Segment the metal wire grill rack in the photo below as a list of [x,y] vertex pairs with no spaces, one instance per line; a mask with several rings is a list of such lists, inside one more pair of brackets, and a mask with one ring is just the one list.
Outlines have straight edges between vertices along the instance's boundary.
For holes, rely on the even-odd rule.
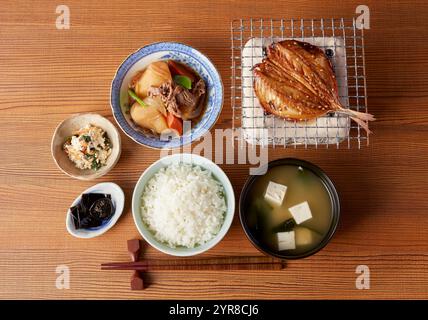
[[342,19],[243,19],[233,20],[231,24],[231,48],[232,52],[231,81],[231,93],[232,119],[233,129],[241,128],[240,138],[254,145],[281,147],[295,146],[316,147],[321,146],[328,147],[332,145],[338,148],[343,146],[360,148],[364,144],[368,144],[368,135],[358,124],[350,120],[347,115],[336,113],[331,113],[312,122],[292,122],[264,113],[253,90],[253,80],[252,69],[254,65],[262,60],[265,54],[265,48],[273,42],[285,39],[294,39],[309,42],[323,49],[332,62],[338,84],[340,100],[344,106],[360,112],[367,112],[367,102],[364,51],[364,37],[363,30],[356,27],[355,19]]

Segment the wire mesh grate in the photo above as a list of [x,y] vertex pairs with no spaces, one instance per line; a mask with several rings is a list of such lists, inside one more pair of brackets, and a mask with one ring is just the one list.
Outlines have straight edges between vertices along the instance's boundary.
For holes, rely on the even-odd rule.
[[338,84],[339,92],[339,97],[343,106],[361,112],[367,112],[367,102],[364,51],[364,39],[363,30],[356,28],[355,19],[350,20],[342,19],[243,19],[233,20],[231,24],[231,48],[232,52],[231,83],[231,91],[232,121],[234,129],[241,128],[241,138],[251,144],[265,146],[270,145],[274,147],[304,146],[325,147],[334,146],[361,147],[364,143],[368,145],[368,135],[358,124],[350,120],[349,116],[338,113],[330,113],[313,121],[296,122],[288,121],[264,112],[259,103],[253,89],[253,77],[252,70],[253,66],[264,58],[266,49],[271,43],[286,39],[294,39],[311,43],[323,49],[332,63]]

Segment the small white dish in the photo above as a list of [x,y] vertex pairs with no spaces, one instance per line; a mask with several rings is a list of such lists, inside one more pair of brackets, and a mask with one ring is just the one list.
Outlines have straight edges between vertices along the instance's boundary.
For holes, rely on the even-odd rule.
[[[61,122],[56,129],[53,136],[51,144],[51,150],[52,156],[57,166],[66,174],[74,178],[81,180],[93,180],[107,174],[116,164],[120,158],[121,150],[121,140],[120,135],[117,129],[109,120],[99,114],[91,113],[85,114],[75,114]],[[63,145],[67,138],[80,129],[89,124],[96,126],[104,130],[109,138],[112,145],[112,152],[108,158],[106,165],[102,167],[97,171],[88,169],[84,170],[77,168],[73,162],[68,157],[63,149]]]
[[[164,253],[174,256],[182,256],[180,257],[193,256],[202,253],[212,248],[218,244],[228,232],[232,223],[235,211],[235,199],[233,187],[228,177],[220,167],[210,160],[202,156],[191,154],[182,154],[180,153],[167,156],[162,158],[155,162],[144,171],[140,177],[134,189],[132,200],[132,210],[134,221],[138,230],[143,237],[151,246]],[[152,233],[144,223],[141,216],[141,196],[145,186],[152,176],[162,168],[178,162],[189,163],[199,166],[207,170],[211,171],[212,175],[223,185],[226,199],[227,210],[226,211],[223,224],[220,230],[216,236],[204,244],[191,248],[179,247],[173,248],[157,240]]]
[[123,190],[117,184],[109,182],[103,182],[95,185],[87,189],[80,194],[73,202],[70,207],[77,205],[81,199],[81,195],[85,193],[102,193],[111,195],[111,199],[115,209],[115,211],[112,216],[108,222],[96,228],[84,229],[76,229],[72,220],[70,209],[68,209],[66,219],[66,227],[68,232],[75,237],[79,238],[83,238],[87,239],[96,237],[104,233],[114,226],[118,220],[122,213],[124,208],[125,198]]

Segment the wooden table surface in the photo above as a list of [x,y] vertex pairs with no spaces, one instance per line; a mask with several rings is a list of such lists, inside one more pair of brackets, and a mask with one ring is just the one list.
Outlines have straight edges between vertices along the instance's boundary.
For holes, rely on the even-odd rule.
[[[50,156],[50,141],[56,125],[73,113],[96,112],[113,120],[109,102],[110,83],[117,67],[127,55],[143,45],[158,41],[179,41],[194,46],[209,56],[219,68],[225,84],[225,106],[216,127],[231,127],[230,88],[230,20],[237,18],[263,17],[270,18],[352,18],[359,1],[346,1],[338,6],[338,1],[207,1],[195,3],[182,0],[170,0],[166,6],[155,1],[134,2],[65,1],[71,11],[71,27],[68,31],[55,29],[57,1],[2,1],[0,17],[0,298],[127,298],[136,299],[159,298],[262,298],[290,299],[297,298],[428,298],[428,187],[428,40],[428,4],[423,1],[366,1],[371,13],[370,29],[365,32],[368,99],[369,110],[378,119],[371,127],[374,131],[370,145],[361,149],[269,149],[269,159],[295,157],[308,160],[322,167],[336,183],[343,207],[339,228],[331,243],[322,251],[307,259],[289,262],[285,270],[265,272],[152,272],[147,280],[149,287],[141,292],[129,291],[130,272],[106,272],[98,270],[100,262],[127,261],[126,240],[139,236],[133,221],[129,204],[133,188],[142,171],[159,157],[159,152],[138,145],[122,134],[123,147],[121,159],[111,173],[95,182],[111,181],[119,184],[127,194],[125,212],[115,227],[101,237],[89,240],[72,238],[65,229],[65,212],[74,198],[93,183],[74,180],[59,171]],[[231,229],[222,242],[203,256],[261,255],[245,237],[236,215]],[[248,165],[221,165],[230,178],[238,197],[248,173]],[[367,265],[370,270],[370,290],[358,290],[355,285],[357,265]],[[57,265],[67,265],[70,270],[70,289],[56,289]],[[144,254],[150,258],[166,256],[148,246]]]

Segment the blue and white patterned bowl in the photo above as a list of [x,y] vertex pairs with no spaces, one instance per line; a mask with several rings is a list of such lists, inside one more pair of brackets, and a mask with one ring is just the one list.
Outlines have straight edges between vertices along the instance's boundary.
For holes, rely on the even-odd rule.
[[[145,46],[128,56],[120,66],[117,71],[111,86],[111,105],[114,117],[121,128],[128,136],[138,143],[153,148],[174,148],[191,143],[201,137],[212,128],[219,116],[223,105],[223,86],[220,75],[214,65],[205,55],[193,48],[183,44],[171,42],[160,42]],[[159,137],[150,135],[143,131],[131,120],[130,116],[126,111],[128,85],[135,74],[146,67],[152,62],[167,59],[171,59],[186,64],[196,71],[203,79],[206,83],[208,96],[206,109],[200,121],[192,128],[190,132],[180,137],[175,138],[168,141],[161,141]]]

